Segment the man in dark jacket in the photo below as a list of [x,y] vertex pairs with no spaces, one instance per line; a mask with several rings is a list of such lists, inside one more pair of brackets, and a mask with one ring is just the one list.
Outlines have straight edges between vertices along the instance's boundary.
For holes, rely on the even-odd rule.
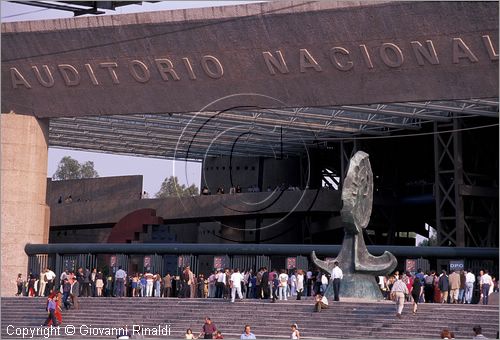
[[440,291],[441,291],[441,303],[447,303],[448,297],[449,284],[448,277],[445,269],[444,271],[443,269],[442,273],[439,278],[439,283],[438,283]]
[[263,298],[265,299],[269,299],[270,294],[269,283],[269,273],[267,269],[267,267],[263,267],[264,271],[262,275],[261,282],[261,289],[263,293]]

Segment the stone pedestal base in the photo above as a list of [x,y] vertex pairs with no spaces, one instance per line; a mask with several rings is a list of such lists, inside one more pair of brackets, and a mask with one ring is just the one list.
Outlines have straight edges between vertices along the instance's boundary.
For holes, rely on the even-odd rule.
[[[380,288],[376,281],[375,277],[371,275],[361,274],[353,274],[344,275],[343,279],[341,280],[339,297],[342,302],[342,298],[359,298],[367,300],[382,300],[383,298]],[[326,295],[329,300],[333,300],[334,297],[333,292],[333,285],[331,281],[326,290]]]

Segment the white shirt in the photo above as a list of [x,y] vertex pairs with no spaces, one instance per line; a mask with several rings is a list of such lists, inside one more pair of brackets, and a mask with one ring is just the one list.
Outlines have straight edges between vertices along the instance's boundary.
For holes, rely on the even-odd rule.
[[56,276],[54,272],[50,270],[48,270],[45,274],[45,276],[47,280],[48,281],[53,280]]
[[328,283],[328,279],[324,273],[321,278],[321,281],[322,285],[327,285]]
[[488,274],[483,274],[485,275],[481,276],[480,283],[483,284],[487,284],[492,285],[492,280],[490,275]]
[[283,287],[287,286],[288,282],[288,275],[285,273],[281,273],[279,276],[279,278],[280,286]]
[[225,273],[218,273],[217,276],[217,282],[226,284],[226,277]]
[[307,271],[306,275],[307,279],[311,279],[312,277],[312,272],[311,271]]
[[304,289],[304,275],[300,274],[298,274],[297,277],[297,290],[299,290],[299,291]]
[[466,275],[466,283],[474,283],[475,281],[475,276],[472,272],[468,272]]
[[230,282],[231,280],[233,284],[233,287],[237,288],[240,287],[241,289],[241,282],[244,278],[242,274],[240,272],[236,272],[232,274],[230,278]]
[[342,271],[339,266],[337,266],[333,268],[331,278],[334,279],[341,279],[343,278],[343,274]]

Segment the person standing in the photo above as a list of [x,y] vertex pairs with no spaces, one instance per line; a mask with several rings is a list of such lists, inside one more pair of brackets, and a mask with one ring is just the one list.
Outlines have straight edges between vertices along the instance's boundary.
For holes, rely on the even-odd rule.
[[465,297],[466,279],[465,270],[460,270],[460,287],[458,297],[458,303],[462,304],[465,303]]
[[238,298],[242,300],[243,296],[241,290],[241,283],[243,279],[243,275],[240,273],[238,268],[236,268],[230,278],[231,292],[231,302],[234,303],[235,301],[236,294],[238,294]]
[[475,276],[470,269],[466,272],[466,276],[465,299],[465,303],[470,304],[472,300],[473,291],[474,287],[474,283],[476,279]]
[[171,296],[172,286],[172,280],[171,276],[169,272],[167,272],[167,274],[164,278],[164,297],[169,297]]
[[443,269],[442,273],[439,278],[439,289],[441,293],[441,303],[447,303],[448,297],[449,284],[449,280],[445,269],[444,271]]
[[190,298],[196,298],[197,279],[195,274],[190,270],[190,266],[189,268],[189,273],[190,283],[191,283],[189,287],[190,291]]
[[459,299],[460,281],[460,275],[458,271],[454,271],[454,272],[450,274],[448,280],[449,280],[450,298],[450,303],[458,303]]
[[16,296],[20,296],[22,294],[23,286],[24,283],[22,278],[22,274],[20,273],[19,273],[16,280],[17,291]]
[[488,301],[490,286],[494,285],[493,284],[491,276],[488,274],[488,270],[485,269],[483,274],[480,279],[480,289],[482,293],[483,298],[482,301],[483,305],[488,305]]
[[395,301],[396,305],[396,311],[397,311],[396,315],[399,319],[400,318],[403,310],[405,299],[405,294],[409,294],[406,284],[402,281],[400,276],[398,276],[392,287],[391,292],[391,296],[394,301]]
[[334,261],[334,267],[332,271],[331,277],[333,281],[334,301],[339,301],[339,296],[340,282],[343,278],[343,273],[339,266],[338,265],[338,261]]
[[74,309],[79,309],[79,304],[78,299],[80,292],[79,282],[75,277],[71,277],[70,294],[68,295],[72,298],[71,299]]
[[208,279],[208,297],[210,298],[214,298],[215,296],[216,275],[216,274],[216,272],[213,273],[212,272]]
[[265,299],[269,299],[270,295],[269,280],[269,273],[267,267],[263,267],[263,271],[261,280],[261,284],[262,298]]
[[93,297],[97,296],[96,282],[97,280],[97,268],[93,268],[93,269],[90,275],[91,295]]
[[280,274],[278,278],[279,280],[279,300],[287,300],[287,292],[288,280],[289,278],[284,269],[282,269]]
[[297,294],[297,270],[294,270],[290,278],[290,295],[292,296],[296,296]]
[[216,277],[216,298],[222,298],[223,296],[224,289],[225,283],[225,275],[221,269],[219,269],[217,274]]
[[304,273],[302,269],[299,269],[297,273],[297,300],[301,300],[302,295],[304,291],[304,279],[305,281]]
[[123,270],[121,266],[119,266],[119,268],[115,275],[116,293],[117,297],[123,297],[125,293],[125,280],[127,276],[127,273]]
[[38,296],[45,296],[46,287],[47,283],[47,279],[46,275],[47,271],[47,268],[46,268],[40,273],[39,278],[39,283]]
[[96,277],[95,282],[96,296],[100,297],[103,295],[102,292],[104,285],[104,277],[102,272],[100,271],[98,271],[95,277]]

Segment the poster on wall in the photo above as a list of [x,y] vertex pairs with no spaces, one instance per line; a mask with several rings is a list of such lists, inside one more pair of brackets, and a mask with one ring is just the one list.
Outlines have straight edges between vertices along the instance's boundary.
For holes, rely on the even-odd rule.
[[407,259],[405,263],[405,271],[409,271],[412,275],[416,273],[417,268],[415,267],[417,266],[416,261],[415,259]]
[[65,258],[64,263],[64,269],[71,271],[75,271],[76,267],[76,262],[74,258]]
[[286,261],[286,268],[289,270],[296,268],[297,258],[295,257],[288,257]]
[[111,268],[113,273],[115,273],[117,268],[117,257],[116,255],[112,255],[111,257],[110,255],[110,268]]
[[148,271],[152,270],[151,269],[151,256],[145,256],[143,261],[144,269]]
[[178,259],[178,268],[182,268],[184,264],[184,260],[183,256],[179,256]]
[[215,256],[213,265],[214,269],[218,270],[223,269],[226,267],[225,259],[227,259],[223,256]]

